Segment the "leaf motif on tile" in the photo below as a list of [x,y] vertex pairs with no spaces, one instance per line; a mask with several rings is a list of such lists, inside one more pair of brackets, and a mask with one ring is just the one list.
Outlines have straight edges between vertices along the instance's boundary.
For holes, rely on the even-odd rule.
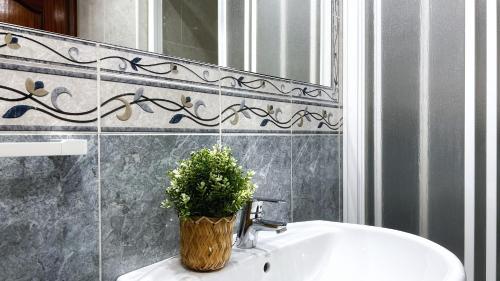
[[16,105],[9,109],[3,116],[3,118],[11,119],[16,118],[18,118],[22,116],[28,111],[32,109],[34,109],[36,108],[31,106],[25,105]]
[[333,114],[332,113],[328,113],[327,120],[328,123],[331,123],[331,119],[330,121],[331,117],[333,117]]
[[171,124],[176,124],[178,123],[183,119],[184,115],[182,114],[177,114],[173,116],[169,122]]
[[238,111],[231,107],[230,110],[232,110],[234,115],[233,119],[229,122],[233,125],[237,125],[239,121],[239,116]]
[[58,97],[62,94],[66,94],[72,97],[72,95],[68,89],[64,87],[58,87],[51,91],[51,102],[54,107],[55,108],[60,111],[62,111],[60,108],[58,104]]
[[26,79],[25,84],[26,89],[29,93],[34,95],[40,97],[46,96],[48,93],[49,92],[44,89],[44,84],[42,81],[38,81],[34,82],[31,78],[27,78],[29,79]]
[[150,106],[145,102],[137,102],[137,105],[144,111],[148,113],[154,113],[154,112]]
[[140,87],[142,88],[138,88],[134,94],[134,102],[144,111],[148,113],[154,113],[154,112],[148,104],[144,101],[140,101],[144,94],[144,88]]
[[244,78],[245,77],[241,76],[237,79],[237,82],[239,86],[239,87],[243,87],[243,82]]
[[278,120],[279,118],[278,117],[281,112],[282,114],[282,112],[281,108],[277,108],[275,112],[275,119]]
[[135,93],[134,96],[134,101],[137,101],[143,96],[144,92],[144,88],[140,87],[142,88],[138,88]]
[[299,122],[298,122],[297,126],[299,127],[303,127],[304,122],[303,119],[304,119],[302,114],[300,114]]
[[143,59],[139,57],[136,57],[130,61],[130,64],[133,70],[138,71],[139,62]]
[[189,108],[193,107],[193,104],[191,103],[191,99],[188,95],[187,97],[183,95],[181,95],[181,101],[183,106],[187,108]]
[[209,74],[210,74],[208,70],[204,70],[203,72],[203,76],[205,79],[209,79]]
[[201,106],[206,107],[206,105],[204,101],[203,100],[199,100],[195,102],[194,107],[194,111],[195,115],[199,117],[200,116],[198,111]]
[[8,48],[16,50],[20,48],[21,47],[19,43],[19,39],[11,34],[12,33],[9,33],[5,35],[4,40],[5,45],[4,46],[6,45]]
[[121,121],[126,121],[130,118],[132,114],[132,110],[129,102],[124,99],[120,97],[116,99],[120,101],[124,104],[125,110],[122,114],[117,114],[116,117]]
[[306,106],[304,110],[304,115],[303,115],[309,123],[310,121],[311,123],[311,117],[309,115],[308,107]]
[[274,109],[273,105],[267,105],[267,111],[268,115],[270,115],[274,114]]
[[173,63],[172,63],[170,67],[170,72],[174,73],[174,74],[178,73],[178,68],[177,64]]
[[120,59],[120,64],[119,62],[118,67],[121,71],[125,71],[127,68],[128,61],[124,58],[118,58]]
[[249,108],[247,108],[245,99],[243,99],[240,104],[240,106],[239,110],[243,115],[245,117],[248,119],[251,119],[251,116],[247,110]]
[[78,61],[79,51],[79,49],[75,47],[72,47],[68,49],[68,56],[72,59],[76,61]]
[[269,120],[270,119],[264,119],[263,121],[262,119],[260,126],[263,127],[264,127],[268,124]]

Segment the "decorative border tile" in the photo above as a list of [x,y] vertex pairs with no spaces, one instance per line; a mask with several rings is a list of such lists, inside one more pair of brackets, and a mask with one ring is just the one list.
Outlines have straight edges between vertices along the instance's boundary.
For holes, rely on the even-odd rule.
[[292,81],[291,83],[292,87],[291,96],[297,100],[312,101],[324,103],[337,104],[339,103],[339,99],[338,94],[332,88],[328,87],[320,86],[307,83],[303,82]]
[[227,68],[221,68],[221,76],[220,85],[223,90],[238,90],[260,94],[270,94],[285,97],[289,97],[293,90],[287,79],[278,78],[270,76],[253,73]]
[[45,67],[52,66],[75,68],[95,72],[97,66],[96,43],[81,40],[73,39],[63,36],[59,36],[47,33],[0,24],[0,59],[5,60],[15,60],[25,64],[43,64]]
[[280,133],[291,134],[291,124],[293,123],[292,106],[289,98],[285,97],[274,97],[262,95],[250,94],[247,92],[221,90],[221,128],[222,132],[235,133]]
[[129,76],[101,75],[101,121],[102,131],[161,131],[184,132],[192,131],[196,132],[219,133],[219,88],[215,86],[203,88],[203,92],[196,91],[189,85],[167,83],[154,80],[135,79]]
[[219,68],[215,66],[198,63],[187,60],[183,60],[157,54],[150,53],[103,44],[100,47],[100,67],[102,72],[133,75],[137,77],[178,80],[202,84],[218,85],[220,78]]
[[61,129],[68,130],[74,130],[97,131],[97,103],[96,96],[97,88],[95,75],[50,69],[0,63],[0,75],[3,79],[0,85],[0,113],[2,117],[0,121],[0,129],[9,130],[57,130]]
[[306,103],[294,100],[292,100],[294,116],[294,121],[292,129],[292,134],[338,134],[342,132],[343,120],[341,107],[336,105],[328,105],[310,102]]
[[[241,71],[135,50],[103,44],[99,44],[0,24],[0,41],[3,35],[3,43],[0,47],[0,71],[15,78],[1,86],[4,93],[0,98],[0,110],[4,110],[0,129],[13,130],[95,130],[100,117],[103,131],[123,132],[138,131],[193,132],[210,133],[218,132],[249,133],[340,134],[342,126],[342,107],[339,103],[338,89],[269,76]],[[100,106],[97,105],[97,67],[100,74]],[[14,70],[24,75],[13,75]],[[12,95],[22,95],[18,99]],[[23,76],[24,82],[18,81]]]

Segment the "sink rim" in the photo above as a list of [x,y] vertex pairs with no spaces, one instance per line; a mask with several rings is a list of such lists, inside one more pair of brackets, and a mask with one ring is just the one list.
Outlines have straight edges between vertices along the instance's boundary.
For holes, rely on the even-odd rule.
[[[308,240],[317,236],[328,235],[333,232],[341,232],[349,229],[364,232],[376,232],[379,234],[384,234],[401,239],[415,242],[423,247],[431,250],[443,258],[448,267],[447,277],[442,281],[451,280],[465,280],[465,270],[460,260],[452,252],[440,245],[425,238],[409,233],[397,230],[372,226],[317,220],[312,221],[296,222],[288,224],[288,231],[280,234],[261,232],[259,238],[258,247],[253,249],[239,249],[233,246],[233,251],[230,260],[224,269],[229,270],[234,270],[238,264],[243,263],[248,260],[269,256],[274,252],[294,244],[301,241]],[[153,271],[166,265],[180,273],[193,274],[193,276],[203,276],[211,273],[199,273],[190,271],[184,268],[180,263],[180,255],[174,256],[150,265],[131,271],[120,276],[116,281],[135,280],[140,280],[141,276],[146,276]],[[290,240],[290,235],[296,236]],[[318,227],[318,231],[314,230]]]

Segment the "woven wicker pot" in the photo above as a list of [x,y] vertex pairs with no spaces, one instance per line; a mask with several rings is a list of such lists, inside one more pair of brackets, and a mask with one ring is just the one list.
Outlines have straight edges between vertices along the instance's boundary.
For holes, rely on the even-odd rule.
[[197,217],[182,219],[180,224],[181,254],[181,260],[184,265],[189,268],[198,271],[214,271],[223,268],[225,264],[229,259],[232,251],[232,238],[233,228],[235,220],[235,216],[231,217],[219,218]]

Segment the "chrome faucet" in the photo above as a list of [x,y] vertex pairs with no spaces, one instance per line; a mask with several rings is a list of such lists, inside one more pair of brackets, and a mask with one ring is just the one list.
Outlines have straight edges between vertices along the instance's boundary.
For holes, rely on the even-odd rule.
[[279,233],[286,231],[287,222],[276,222],[262,219],[263,211],[263,202],[278,203],[285,203],[285,201],[273,199],[255,198],[249,201],[244,207],[241,213],[239,226],[237,236],[236,245],[238,248],[247,249],[256,247],[258,234],[259,231],[275,231]]

